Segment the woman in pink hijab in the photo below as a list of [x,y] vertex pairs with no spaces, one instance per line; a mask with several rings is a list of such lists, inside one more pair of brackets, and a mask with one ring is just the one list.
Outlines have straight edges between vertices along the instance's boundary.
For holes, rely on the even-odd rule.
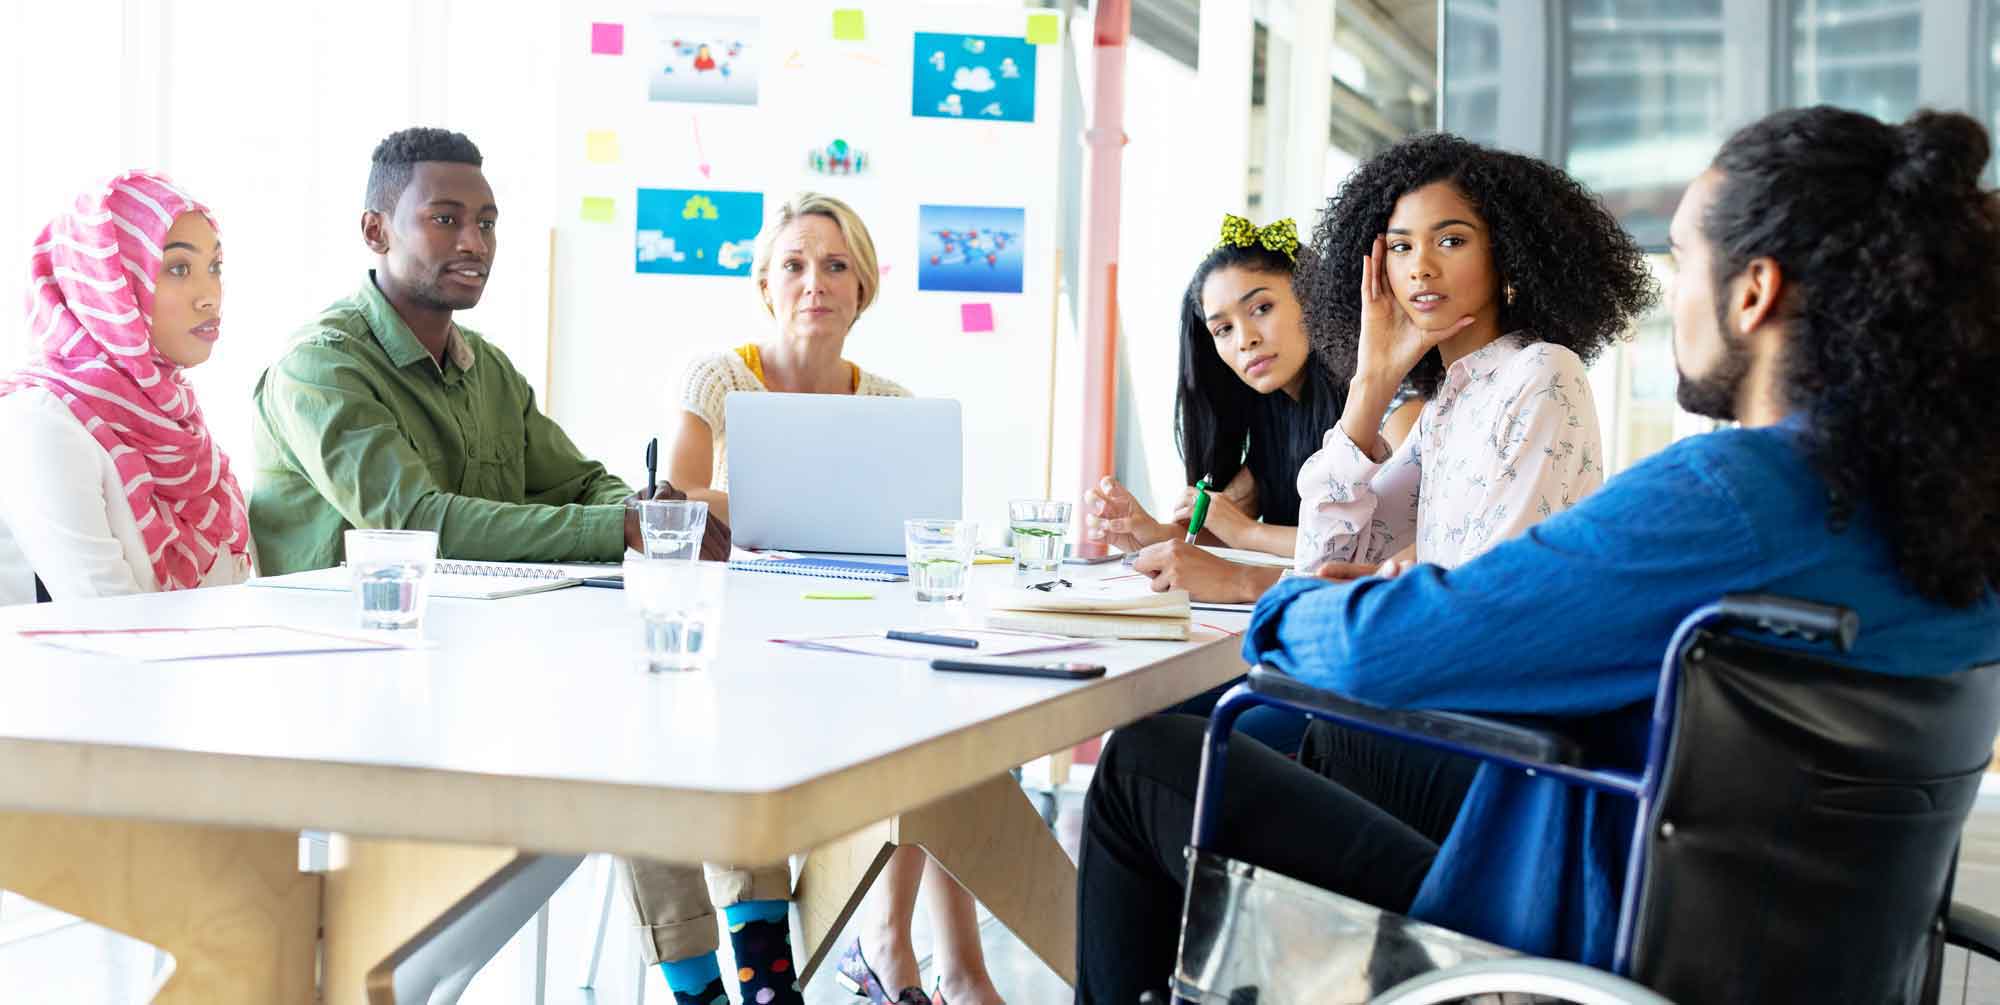
[[87,191],[40,233],[32,250],[27,319],[31,356],[25,367],[0,379],[0,603],[46,598],[70,599],[238,583],[251,575],[251,550],[243,495],[182,372],[207,360],[220,336],[222,248],[211,212],[160,175],[134,170]]

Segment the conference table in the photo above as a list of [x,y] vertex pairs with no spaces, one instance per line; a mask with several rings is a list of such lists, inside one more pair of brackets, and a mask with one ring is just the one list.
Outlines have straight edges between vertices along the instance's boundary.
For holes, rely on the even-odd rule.
[[[1107,665],[1105,677],[1079,682],[935,672],[925,662],[812,650],[773,641],[981,622],[983,598],[1016,582],[1008,565],[975,567],[965,605],[917,605],[907,583],[851,583],[737,570],[724,577],[718,652],[705,671],[648,674],[638,662],[639,618],[621,591],[577,587],[500,600],[432,599],[417,644],[405,649],[150,662],[61,649],[20,635],[21,630],[273,625],[353,634],[356,602],[349,594],[249,586],[0,608],[0,886],[155,945],[174,957],[156,1002],[311,1002],[317,978],[327,1003],[446,1002],[592,851],[687,863],[767,864],[802,855],[794,892],[807,980],[896,846],[921,845],[1059,975],[1074,981],[1075,871],[1009,770],[1215,687],[1243,672],[1238,640],[1246,615],[1197,609],[1189,642],[1103,642],[1060,656]],[[300,871],[300,829],[337,833],[329,872]],[[1117,564],[1063,569],[1070,580],[1129,574]],[[805,593],[837,589],[872,594],[869,600],[810,600]]]

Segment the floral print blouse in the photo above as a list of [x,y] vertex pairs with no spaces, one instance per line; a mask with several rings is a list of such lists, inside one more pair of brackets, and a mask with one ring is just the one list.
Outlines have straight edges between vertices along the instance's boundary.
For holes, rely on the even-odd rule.
[[1294,568],[1305,574],[1327,561],[1380,562],[1416,542],[1416,560],[1453,568],[1555,513],[1569,508],[1603,483],[1603,453],[1596,412],[1583,362],[1572,350],[1515,334],[1504,336],[1453,363],[1404,444],[1386,462],[1372,462],[1338,425],[1325,433],[1322,446],[1304,465],[1297,481],[1302,500]]

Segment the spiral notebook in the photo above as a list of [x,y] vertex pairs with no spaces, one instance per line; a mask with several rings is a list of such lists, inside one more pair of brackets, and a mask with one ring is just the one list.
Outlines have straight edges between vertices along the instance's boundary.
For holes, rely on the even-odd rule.
[[[585,579],[618,570],[620,566],[613,564],[571,564],[508,563],[464,560],[440,560],[435,563],[429,581],[429,596],[465,599],[499,599],[548,591],[578,585]],[[337,591],[352,589],[351,572],[344,566],[275,576],[253,578],[248,585],[276,588]]]
[[901,564],[886,564],[817,557],[799,557],[778,559],[732,559],[727,565],[733,570],[800,575],[824,578],[878,582],[902,582],[908,579],[907,565]]

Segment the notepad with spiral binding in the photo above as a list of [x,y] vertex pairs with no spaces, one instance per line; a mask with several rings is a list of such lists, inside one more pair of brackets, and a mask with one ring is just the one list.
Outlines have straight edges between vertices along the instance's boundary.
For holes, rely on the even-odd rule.
[[835,579],[877,582],[902,582],[908,579],[907,566],[902,564],[882,564],[827,558],[802,557],[782,559],[732,559],[728,564],[730,569],[735,570],[810,576]]
[[[428,586],[431,597],[467,599],[501,599],[575,586],[586,578],[620,568],[616,565],[577,564],[505,563],[467,560],[438,560],[433,567]],[[352,589],[352,572],[343,566],[277,576],[253,578],[248,585],[261,587],[337,591]]]

